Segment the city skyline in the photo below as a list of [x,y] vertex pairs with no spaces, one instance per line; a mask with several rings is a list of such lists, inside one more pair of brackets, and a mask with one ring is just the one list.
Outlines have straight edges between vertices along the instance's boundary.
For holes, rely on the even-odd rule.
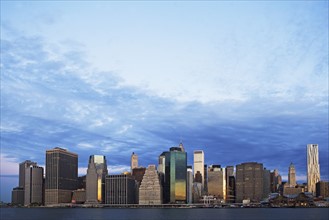
[[18,166],[22,161],[31,160],[44,167],[46,150],[58,146],[79,154],[79,176],[86,173],[89,155],[106,155],[109,173],[118,173],[130,170],[130,156],[134,151],[138,156],[140,165],[146,167],[150,164],[157,164],[158,156],[166,150],[182,141],[187,153],[187,165],[193,165],[193,150],[203,150],[205,165],[219,164],[224,167],[252,161],[263,163],[268,170],[278,169],[284,180],[287,180],[289,163],[295,164],[297,182],[307,182],[306,144],[318,144],[322,180],[329,180],[328,119],[328,10],[327,1],[307,2],[181,2],[80,2],[41,2],[1,1],[1,195],[18,185],[18,179],[6,177],[12,175],[18,176]]

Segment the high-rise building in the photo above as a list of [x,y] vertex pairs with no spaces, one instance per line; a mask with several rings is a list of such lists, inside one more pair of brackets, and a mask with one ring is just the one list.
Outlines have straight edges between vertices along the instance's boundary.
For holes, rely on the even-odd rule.
[[133,152],[131,156],[131,172],[132,172],[134,168],[138,168],[138,155]]
[[327,181],[320,181],[316,183],[316,195],[317,197],[328,198],[329,196],[329,182]]
[[203,182],[204,180],[203,189],[203,195],[208,195],[208,167],[206,163],[204,166],[204,173]]
[[281,183],[281,176],[280,176],[278,171],[276,168],[274,171],[270,173],[271,191],[273,193],[274,193],[278,192],[279,186]]
[[149,165],[145,172],[143,179],[139,188],[139,204],[144,205],[157,205],[162,204],[162,188],[157,170],[156,169],[155,165]]
[[263,196],[263,164],[258,163],[254,162],[250,162],[248,163],[244,163],[237,165],[236,166],[236,202],[241,202],[246,199],[250,199],[252,201],[258,202],[262,200]]
[[37,163],[35,162],[29,161],[31,160],[27,160],[19,164],[19,187],[24,188],[25,186],[25,172],[26,168],[30,167],[31,166],[37,166]]
[[308,144],[307,147],[307,178],[308,192],[311,192],[314,196],[316,192],[316,183],[320,181],[320,172],[319,157],[318,144]]
[[19,164],[19,186],[14,188],[12,192],[12,203],[15,204],[20,205],[24,205],[25,200],[24,198],[25,176],[25,169],[31,166],[35,166],[38,164],[29,160],[28,160],[25,161]]
[[46,151],[46,167],[45,190],[45,203],[46,205],[50,204],[67,203],[71,202],[72,191],[76,190],[77,186],[78,172],[78,155],[61,148],[57,147]]
[[135,189],[136,191],[136,184],[134,179],[135,178],[130,175],[126,175],[120,174],[122,175],[108,175],[105,180],[105,203],[108,204],[135,204],[136,202],[135,196],[136,194]]
[[89,161],[86,178],[86,203],[104,203],[105,197],[105,178],[108,173],[106,157],[102,155],[91,155],[89,159]]
[[192,194],[193,190],[193,173],[192,166],[187,166],[187,203],[190,204],[193,202],[193,196],[192,198],[193,192]]
[[288,185],[291,187],[295,187],[296,185],[296,172],[295,167],[293,163],[291,163],[289,167],[288,174]]
[[227,201],[230,201],[230,198],[228,197],[230,197],[232,193],[229,191],[231,190],[229,184],[229,178],[230,176],[234,176],[234,166],[226,166],[225,170],[226,174],[225,173],[226,179],[226,193]]
[[204,187],[204,177],[205,179],[204,170],[204,152],[201,150],[195,150],[193,156],[194,154],[194,179],[197,172],[198,171],[199,171],[202,177],[202,187]]
[[268,197],[271,192],[271,174],[270,170],[268,170],[265,168],[264,167],[263,174],[263,198],[268,198]]
[[24,205],[37,204],[41,205],[43,202],[43,167],[40,167],[35,165],[31,166],[25,169],[25,174],[24,201]]
[[187,156],[186,152],[183,152],[181,147],[172,147],[169,152],[164,152],[165,156],[165,166],[164,189],[164,193],[163,197],[164,199],[164,203],[186,203],[186,197],[187,189],[186,191],[187,161]]
[[229,176],[229,179],[227,183],[228,186],[227,199],[226,201],[229,203],[233,203],[235,202],[236,194],[236,189],[235,176]]
[[223,167],[222,169],[220,165],[210,165],[208,169],[208,195],[211,195],[217,198],[217,199],[226,200],[226,181],[225,170]]

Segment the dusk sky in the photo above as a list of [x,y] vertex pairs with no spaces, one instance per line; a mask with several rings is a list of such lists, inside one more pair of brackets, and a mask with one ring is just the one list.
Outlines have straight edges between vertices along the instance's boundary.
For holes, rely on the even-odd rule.
[[18,163],[31,159],[44,167],[46,150],[59,146],[79,154],[79,175],[85,175],[90,154],[106,155],[110,174],[130,170],[130,157],[133,151],[139,155],[139,165],[157,164],[158,155],[182,141],[188,156],[188,164],[193,164],[193,150],[204,150],[206,164],[234,165],[244,162],[261,162],[268,170],[278,169],[284,180],[287,179],[288,168],[291,162],[295,164],[298,183],[306,182],[306,145],[312,143],[319,144],[321,180],[329,180],[328,119],[328,1],[234,1],[180,1],[140,1],[70,1],[1,1],[1,201],[11,201],[11,189],[18,185]]

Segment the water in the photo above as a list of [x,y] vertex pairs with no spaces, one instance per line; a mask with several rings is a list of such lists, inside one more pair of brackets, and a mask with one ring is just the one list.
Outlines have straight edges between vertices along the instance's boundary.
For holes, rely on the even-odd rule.
[[281,220],[285,219],[312,220],[325,220],[329,219],[329,208],[245,208],[223,209],[187,209],[179,208],[173,209],[167,208],[159,209],[161,208],[148,209],[140,208],[136,209],[120,208],[1,208],[0,219],[3,220],[71,220],[75,219],[84,220],[99,220],[103,219],[114,220],[152,220],[174,220],[178,219],[189,220],[216,219],[226,220],[231,220],[235,219],[240,220]]

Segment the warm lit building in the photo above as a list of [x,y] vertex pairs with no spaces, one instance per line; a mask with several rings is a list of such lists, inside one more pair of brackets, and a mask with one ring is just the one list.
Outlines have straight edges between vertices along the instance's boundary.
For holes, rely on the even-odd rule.
[[86,180],[86,203],[104,203],[105,197],[105,178],[108,173],[106,157],[102,155],[91,155],[89,159],[88,167],[87,171]]
[[296,185],[296,172],[295,167],[293,163],[291,163],[289,167],[288,174],[288,183],[290,187],[295,187]]
[[46,167],[45,190],[45,205],[51,204],[66,203],[70,203],[72,198],[72,191],[76,190],[77,186],[78,172],[78,155],[61,148],[56,147],[56,148],[46,151]]
[[319,157],[318,144],[308,144],[307,147],[307,178],[308,192],[311,192],[314,196],[316,193],[316,183],[320,181],[320,172]]
[[204,177],[205,179],[204,170],[204,152],[201,150],[196,150],[193,155],[194,157],[194,168],[193,166],[194,172],[194,179],[196,174],[199,171],[201,175],[201,179],[202,187],[204,187]]
[[210,165],[208,169],[208,195],[211,195],[218,199],[225,200],[226,200],[226,173],[224,168],[220,168],[222,167],[219,165]]
[[131,156],[131,172],[132,172],[134,168],[138,168],[138,155],[133,152]]

